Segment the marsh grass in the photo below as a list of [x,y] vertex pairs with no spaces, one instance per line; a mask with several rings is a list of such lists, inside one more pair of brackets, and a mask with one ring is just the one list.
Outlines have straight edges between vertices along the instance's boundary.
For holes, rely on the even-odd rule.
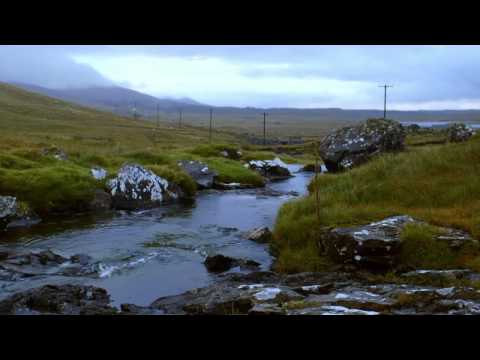
[[[407,214],[435,225],[459,228],[470,232],[474,238],[480,237],[480,137],[476,136],[467,142],[463,143],[420,147],[398,154],[387,154],[380,156],[364,165],[341,174],[324,174],[310,184],[309,189],[311,195],[318,186],[321,201],[320,212],[320,221],[315,218],[315,204],[313,195],[287,203],[280,209],[274,232],[274,246],[279,253],[278,264],[289,264],[278,268],[285,272],[310,269],[312,260],[316,257],[322,258],[312,244],[317,244],[322,233],[318,229],[325,227],[360,225],[394,215]],[[432,250],[427,240],[423,245],[424,262],[433,266],[451,262],[451,257],[447,250],[436,248],[435,255],[427,255]],[[412,243],[428,232],[423,228],[415,234],[414,230],[407,234]],[[476,257],[463,254],[461,264],[479,264]],[[303,255],[292,256],[292,251]],[[434,256],[442,257],[435,261]]]

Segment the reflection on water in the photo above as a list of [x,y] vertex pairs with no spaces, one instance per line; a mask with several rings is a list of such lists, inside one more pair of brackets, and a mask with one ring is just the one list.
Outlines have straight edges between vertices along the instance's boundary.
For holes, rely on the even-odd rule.
[[[265,246],[244,239],[241,235],[257,226],[273,226],[278,209],[286,201],[295,197],[288,195],[271,195],[263,189],[256,190],[210,191],[201,192],[194,203],[177,204],[139,212],[115,212],[98,216],[84,215],[65,220],[58,219],[40,224],[30,229],[8,234],[0,243],[3,249],[36,251],[50,249],[65,257],[80,253],[89,255],[99,262],[99,278],[35,277],[12,283],[0,283],[0,298],[13,292],[49,283],[79,283],[96,285],[107,289],[116,305],[127,302],[146,306],[158,297],[180,293],[189,289],[208,285],[216,277],[207,272],[202,262],[207,254],[219,253],[231,256],[249,258],[262,264],[262,269],[268,269],[272,260]],[[267,190],[285,193],[294,191],[304,195],[312,173],[298,173],[299,165],[288,165],[296,176],[285,181],[269,184]]]

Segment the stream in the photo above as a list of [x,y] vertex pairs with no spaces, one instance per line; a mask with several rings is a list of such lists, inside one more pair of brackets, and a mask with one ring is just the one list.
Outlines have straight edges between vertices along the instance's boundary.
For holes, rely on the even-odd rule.
[[[48,284],[78,284],[99,286],[108,291],[115,306],[125,303],[147,305],[161,296],[175,295],[191,289],[207,286],[215,282],[217,275],[208,273],[203,263],[206,255],[219,254],[254,260],[261,264],[261,270],[268,270],[272,262],[267,246],[246,240],[243,236],[246,232],[260,226],[273,227],[278,209],[284,202],[306,194],[312,173],[298,172],[302,165],[288,165],[289,169],[295,176],[284,181],[271,183],[263,189],[220,191],[210,190],[200,192],[193,204],[177,204],[160,207],[152,210],[135,212],[115,212],[99,215],[84,215],[73,218],[46,221],[31,228],[7,233],[0,241],[0,249],[12,252],[35,252],[49,249],[58,254],[67,257],[77,254],[89,254],[98,265],[99,270],[96,276],[82,276],[77,277],[42,274],[13,281],[0,281],[0,299],[17,292]],[[244,271],[234,267],[233,272]]]

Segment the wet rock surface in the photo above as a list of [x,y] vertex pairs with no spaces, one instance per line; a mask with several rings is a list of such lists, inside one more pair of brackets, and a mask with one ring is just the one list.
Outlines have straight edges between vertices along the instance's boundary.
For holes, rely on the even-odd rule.
[[57,254],[49,250],[45,250],[37,253],[33,252],[17,254],[4,252],[0,252],[0,280],[9,281],[15,281],[27,277],[46,275],[79,276],[97,276],[99,270],[98,265],[90,256],[82,254],[75,255],[67,258]]
[[376,119],[371,119],[360,125],[339,129],[326,136],[322,141],[319,147],[319,153],[325,165],[329,172],[334,172],[349,169],[367,161],[373,156],[380,153],[403,150],[404,147],[405,131],[403,127],[400,123],[390,120]]
[[470,127],[462,123],[455,123],[448,127],[446,130],[448,141],[453,142],[462,142],[466,141],[475,134],[475,131]]
[[272,181],[284,180],[292,176],[285,163],[282,162],[278,157],[273,160],[253,160],[249,162],[246,166],[253,170],[257,171],[258,173]]
[[[245,274],[230,274],[224,277],[223,281],[208,287],[196,289],[178,295],[159,298],[147,307],[129,309],[130,313],[144,314],[159,311],[165,314],[190,314],[194,315],[205,314],[218,315],[239,314],[262,315],[387,315],[410,314],[480,314],[480,291],[467,286],[456,287],[422,286],[407,283],[393,284],[374,284],[362,276],[356,276],[352,274],[331,272],[317,273],[303,273],[292,275],[282,275],[264,272]],[[252,280],[266,280],[260,283]]]
[[194,179],[199,189],[208,189],[213,187],[215,177],[219,175],[211,169],[210,169],[208,165],[202,162],[198,161],[189,161],[185,160],[178,162],[178,165],[190,176]]
[[46,285],[38,288],[19,293],[0,301],[0,314],[21,315],[51,314],[66,315],[112,315],[117,313],[117,309],[110,305],[110,297],[105,290],[97,287],[89,286],[65,285],[58,286],[54,285]]
[[171,183],[150,171],[139,165],[133,164],[127,164],[120,169],[117,177],[109,181],[107,185],[112,196],[113,205],[114,209],[131,210],[154,207],[167,202],[177,199],[182,195],[180,190],[175,184]]
[[253,230],[246,235],[246,239],[260,243],[266,243],[270,242],[272,238],[272,234],[269,228],[267,227],[260,227]]
[[219,254],[216,255],[208,256],[207,257],[204,262],[204,264],[209,272],[218,273],[224,272],[229,270],[234,267],[238,267],[246,269],[254,269],[259,268],[260,264],[252,260],[244,259],[239,259],[226,256]]

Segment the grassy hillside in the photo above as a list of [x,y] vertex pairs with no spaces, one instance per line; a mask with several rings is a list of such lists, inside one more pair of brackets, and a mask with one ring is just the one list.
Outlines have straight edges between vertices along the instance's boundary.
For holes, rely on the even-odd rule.
[[[310,192],[317,186],[320,194],[320,220],[316,219],[315,204],[312,196],[288,203],[281,208],[275,228],[273,248],[279,253],[277,268],[281,271],[290,272],[320,269],[330,265],[328,259],[320,256],[317,247],[321,228],[359,224],[363,224],[393,215],[406,214],[425,220],[435,225],[451,226],[469,231],[475,238],[480,238],[480,135],[464,143],[418,147],[410,147],[408,151],[400,154],[389,154],[383,155],[362,166],[341,174],[331,174],[321,175],[318,181],[310,184]],[[431,229],[409,229],[416,241],[410,256],[420,256],[422,246],[430,246],[428,253],[439,254],[438,249],[431,247]],[[460,258],[451,259],[450,266],[480,266],[480,259],[473,253]],[[433,265],[425,259],[420,257],[408,260],[417,267]],[[439,258],[438,263],[446,264]]]
[[[95,181],[88,172],[92,166],[103,166],[113,175],[124,162],[131,161],[146,165],[159,175],[178,182],[188,194],[195,192],[195,184],[175,165],[179,159],[199,159],[207,162],[220,173],[221,179],[258,185],[263,181],[257,174],[243,167],[240,162],[221,158],[219,153],[224,143],[234,146],[240,145],[236,137],[230,134],[216,131],[213,136],[216,145],[205,145],[208,141],[208,131],[188,126],[177,128],[162,120],[158,126],[150,122],[133,120],[116,116],[111,113],[98,111],[22,90],[13,86],[0,83],[0,189],[0,195],[12,195],[27,203],[41,214],[66,211],[81,211],[86,209],[96,188],[102,188],[105,184]],[[54,148],[63,149],[68,155],[68,161],[57,160],[52,156],[42,156],[42,150]],[[205,155],[197,149],[208,147],[211,151]]]

